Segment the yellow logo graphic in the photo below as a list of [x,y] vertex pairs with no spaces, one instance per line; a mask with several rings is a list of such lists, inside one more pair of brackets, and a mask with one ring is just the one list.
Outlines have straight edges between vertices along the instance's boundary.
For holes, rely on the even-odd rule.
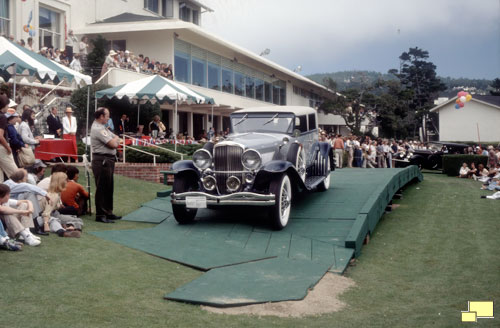
[[462,311],[462,314],[461,318],[462,322],[477,322],[477,319],[490,318],[494,318],[493,310],[494,306],[493,301],[468,301],[468,311]]

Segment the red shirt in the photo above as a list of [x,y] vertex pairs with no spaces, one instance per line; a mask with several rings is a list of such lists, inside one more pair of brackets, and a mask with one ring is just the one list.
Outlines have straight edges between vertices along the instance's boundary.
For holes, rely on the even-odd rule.
[[82,197],[88,198],[89,196],[88,192],[83,188],[83,186],[77,183],[72,180],[70,180],[67,184],[65,189],[61,192],[61,200],[65,206],[72,206],[77,209],[79,208],[78,204],[75,200],[76,196],[79,195],[84,196]]
[[344,149],[344,143],[343,139],[339,138],[335,138],[334,143],[334,147],[332,148],[337,149]]

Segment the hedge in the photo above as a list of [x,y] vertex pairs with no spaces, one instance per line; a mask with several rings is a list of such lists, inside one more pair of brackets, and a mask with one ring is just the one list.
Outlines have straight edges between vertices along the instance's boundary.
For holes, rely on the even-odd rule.
[[[160,156],[156,157],[156,163],[172,163],[176,161],[181,159],[179,155],[174,154],[174,153],[159,149],[155,147],[135,146],[131,146],[131,148],[134,148],[146,151],[146,152],[155,154]],[[126,161],[132,163],[153,163],[153,156],[139,152],[128,149],[126,151]],[[191,145],[177,145],[177,152],[185,154],[184,159],[191,157],[194,152],[198,149],[202,148],[203,144],[195,144]],[[166,144],[159,147],[174,150],[174,145]]]
[[[203,144],[190,144],[186,145],[178,144],[177,147],[177,152],[179,152],[185,154],[189,156],[192,156],[195,151],[203,147]],[[164,144],[159,146],[162,147],[172,150],[174,150],[174,145],[172,144]]]
[[464,162],[468,164],[470,168],[471,163],[475,163],[476,167],[481,163],[485,166],[487,165],[488,157],[481,155],[471,155],[460,154],[456,155],[444,155],[442,160],[443,172],[449,176],[459,176],[459,171]]

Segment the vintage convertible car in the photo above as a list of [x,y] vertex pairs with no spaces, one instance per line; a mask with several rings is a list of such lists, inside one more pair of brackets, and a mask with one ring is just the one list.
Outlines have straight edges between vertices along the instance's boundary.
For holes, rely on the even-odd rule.
[[327,142],[320,142],[317,124],[317,115],[315,110],[309,107],[284,106],[280,107],[263,107],[238,110],[230,115],[231,132],[227,138],[216,143],[210,142],[193,154],[192,160],[176,161],[172,168],[175,173],[171,199],[175,219],[181,224],[192,222],[195,218],[198,208],[215,207],[224,205],[263,206],[269,207],[270,223],[277,230],[283,229],[288,223],[291,209],[292,193],[299,191],[316,189],[320,191],[326,191],[330,185],[330,173],[334,168],[331,158],[331,145]]
[[398,153],[395,155],[396,167],[405,167],[409,165],[416,165],[421,169],[438,170],[442,169],[442,156],[446,154],[464,154],[468,146],[467,144],[439,142],[432,142],[427,145],[427,149],[413,150],[409,149],[404,152]]

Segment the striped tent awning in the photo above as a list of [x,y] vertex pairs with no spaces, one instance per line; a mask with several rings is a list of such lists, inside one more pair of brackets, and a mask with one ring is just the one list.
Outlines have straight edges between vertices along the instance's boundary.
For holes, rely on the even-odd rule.
[[57,83],[65,79],[70,83],[74,81],[78,85],[91,85],[92,81],[91,77],[78,72],[58,63],[48,59],[41,55],[35,53],[3,37],[0,37],[0,76],[7,82],[14,73],[14,66],[16,71],[15,73],[22,75],[26,74],[33,77],[37,78],[43,82],[49,79]]
[[100,99],[104,97],[110,99],[115,97],[119,99],[125,97],[132,102],[139,101],[144,101],[153,103],[157,102],[161,103],[165,102],[172,103],[176,101],[180,103],[210,104],[214,104],[214,99],[206,96],[187,87],[158,75],[154,75],[142,79],[111,88],[96,92],[96,98]]

